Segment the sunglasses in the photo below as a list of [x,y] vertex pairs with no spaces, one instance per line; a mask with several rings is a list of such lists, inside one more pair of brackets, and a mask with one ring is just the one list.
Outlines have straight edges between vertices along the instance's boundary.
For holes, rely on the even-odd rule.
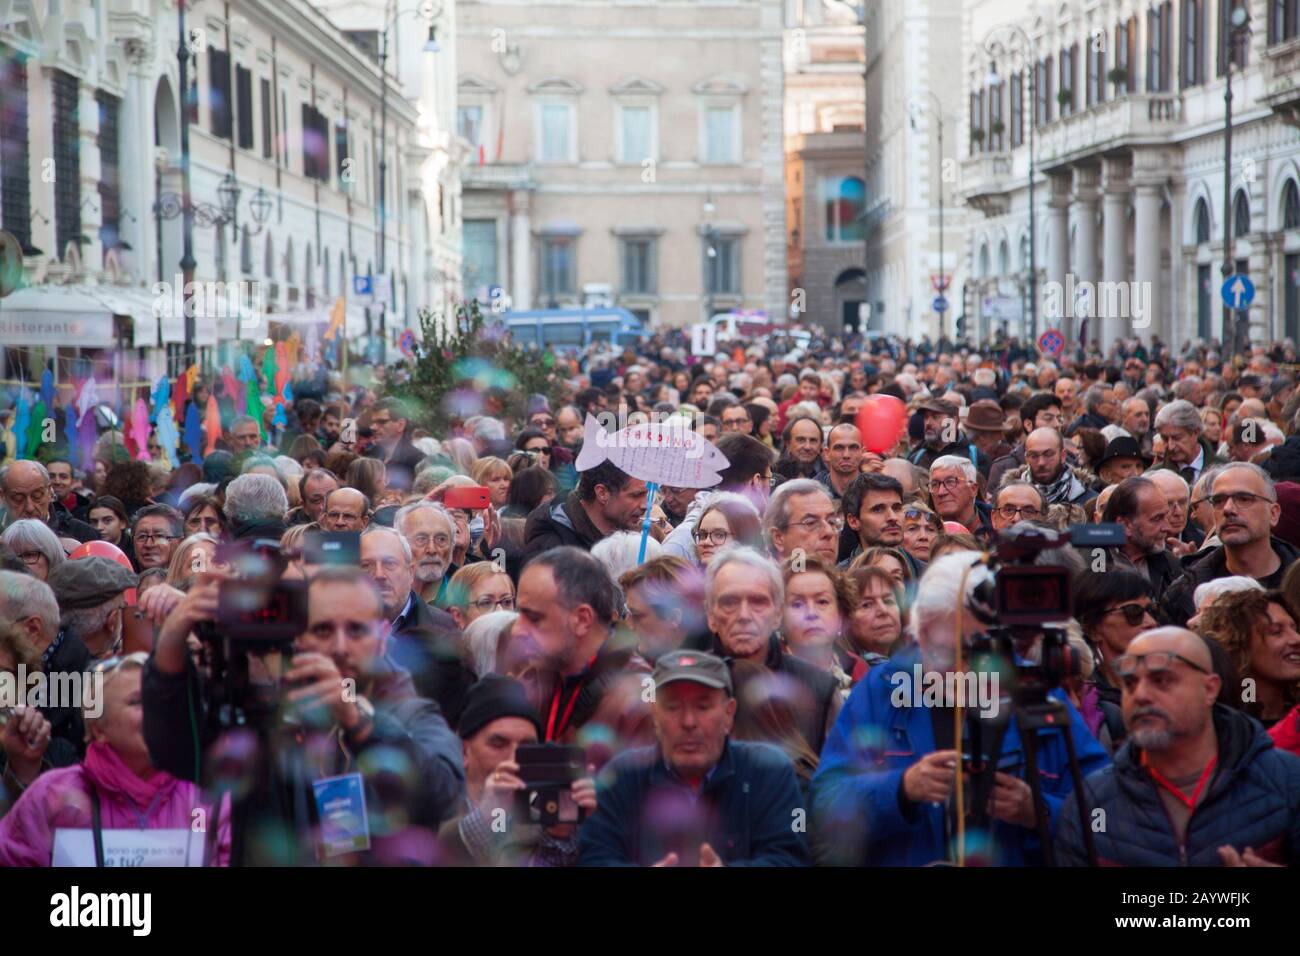
[[1141,604],[1132,602],[1120,605],[1106,612],[1103,616],[1118,613],[1122,613],[1127,624],[1135,626],[1141,623],[1147,614],[1151,613],[1153,609],[1149,604]]

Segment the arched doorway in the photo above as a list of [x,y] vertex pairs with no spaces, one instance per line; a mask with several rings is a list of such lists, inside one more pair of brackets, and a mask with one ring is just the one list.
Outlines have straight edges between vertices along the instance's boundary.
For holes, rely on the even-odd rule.
[[865,332],[860,319],[860,307],[866,300],[866,278],[864,270],[860,268],[850,268],[840,273],[834,284],[835,315],[839,317],[841,327],[846,333]]

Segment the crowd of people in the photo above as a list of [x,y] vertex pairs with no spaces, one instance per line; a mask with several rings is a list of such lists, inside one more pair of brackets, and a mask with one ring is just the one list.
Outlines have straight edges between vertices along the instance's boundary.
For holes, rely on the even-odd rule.
[[[97,702],[19,701],[0,715],[0,865],[51,865],[61,830],[94,830],[92,865],[103,860],[100,830],[188,829],[196,814],[206,821],[197,858],[208,864],[568,866],[879,865],[1289,865],[1300,861],[1300,395],[1293,352],[1277,347],[1230,359],[1208,342],[1175,355],[1158,342],[1123,341],[1108,355],[1047,357],[1006,342],[985,349],[817,335],[805,351],[774,338],[698,358],[667,334],[618,353],[600,345],[565,359],[561,395],[487,395],[442,434],[430,433],[419,405],[315,369],[279,421],[224,412],[203,460],[172,462],[154,439],[134,457],[114,430],[100,434],[91,467],[78,467],[57,442],[0,469],[0,676],[83,674],[103,684]],[[1119,526],[1123,544],[1051,547],[1034,560],[1066,576],[1073,605],[1058,621],[1069,663],[1045,694],[1062,719],[1049,728],[1015,720],[1015,695],[984,702],[1011,711],[982,763],[972,700],[898,695],[915,673],[968,676],[991,620],[978,607],[997,586],[999,542],[1092,524]],[[264,723],[241,724],[220,692],[227,602],[248,583],[250,554],[303,595],[299,635],[247,657],[247,684],[270,691]],[[726,460],[714,488],[649,487],[610,461],[576,470],[590,417],[622,426],[649,420],[685,423]],[[1000,674],[1044,672],[1044,628],[1020,628]],[[866,435],[880,395],[906,409],[892,444]],[[350,803],[338,781],[353,781],[363,798]],[[198,380],[191,398],[202,409],[210,386]]]

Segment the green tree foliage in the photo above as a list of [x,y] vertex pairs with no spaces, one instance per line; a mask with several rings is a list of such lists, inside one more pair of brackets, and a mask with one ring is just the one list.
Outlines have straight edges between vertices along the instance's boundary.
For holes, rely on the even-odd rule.
[[407,401],[418,424],[439,437],[449,436],[454,425],[473,415],[486,414],[509,420],[517,426],[526,420],[528,396],[541,394],[556,408],[564,386],[552,352],[525,348],[510,340],[502,324],[485,317],[477,301],[457,303],[454,315],[448,319],[424,309],[419,314],[423,341],[416,345],[410,378],[387,389],[387,394]]

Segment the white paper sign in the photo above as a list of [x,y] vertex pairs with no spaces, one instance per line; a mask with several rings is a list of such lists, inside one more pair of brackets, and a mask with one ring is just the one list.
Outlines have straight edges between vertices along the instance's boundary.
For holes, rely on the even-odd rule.
[[588,414],[584,428],[584,443],[575,465],[577,472],[585,471],[607,460],[612,462],[623,472],[648,483],[684,488],[710,488],[721,480],[720,471],[730,463],[712,444],[687,426],[685,419],[675,418],[661,423],[632,425],[612,434],[605,431],[594,416]]
[[[206,833],[180,829],[103,829],[102,834],[105,867],[198,867],[203,865]],[[92,867],[96,866],[93,830],[88,828],[64,829],[55,830],[52,867]]]
[[692,354],[696,356],[713,356],[716,352],[717,326],[712,323],[698,323],[691,326],[691,342]]

